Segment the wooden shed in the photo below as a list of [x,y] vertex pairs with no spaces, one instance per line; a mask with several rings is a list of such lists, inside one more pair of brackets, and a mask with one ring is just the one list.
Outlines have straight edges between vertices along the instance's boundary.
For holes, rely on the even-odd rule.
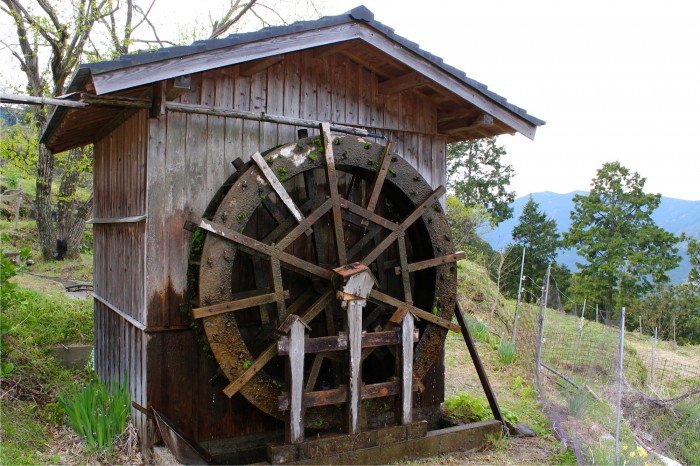
[[[54,152],[94,143],[94,275],[96,371],[107,380],[128,375],[134,405],[132,413],[146,455],[159,435],[149,410],[156,409],[185,437],[212,450],[227,448],[253,452],[263,443],[282,440],[284,428],[279,386],[285,384],[283,363],[262,369],[272,357],[268,343],[278,340],[285,315],[325,309],[326,325],[336,328],[324,283],[343,275],[330,272],[359,256],[379,283],[367,301],[380,302],[374,314],[406,308],[419,319],[421,360],[414,362],[414,385],[422,385],[421,395],[408,396],[414,419],[433,421],[443,397],[442,341],[453,312],[455,280],[451,242],[438,200],[444,195],[446,143],[518,132],[531,139],[542,122],[378,22],[361,6],[345,14],[123,57],[113,61],[81,65],[68,89],[88,105],[83,108],[57,107],[41,141]],[[306,391],[338,391],[337,357],[309,359]],[[397,352],[391,349],[362,369],[378,388],[371,398],[398,393],[372,369],[381,358],[392,361]],[[315,432],[331,427],[333,415],[309,414],[304,424]],[[249,393],[254,385],[272,391],[265,396]],[[313,337],[317,325],[310,316],[305,323]],[[325,330],[339,346],[341,332]],[[374,187],[386,176],[386,193]],[[243,462],[257,457],[253,455],[229,457]],[[235,319],[223,315],[241,307]],[[381,414],[361,422],[369,426]],[[330,122],[324,132],[317,122]],[[223,335],[233,326],[236,335]],[[428,342],[431,332],[441,337]]]

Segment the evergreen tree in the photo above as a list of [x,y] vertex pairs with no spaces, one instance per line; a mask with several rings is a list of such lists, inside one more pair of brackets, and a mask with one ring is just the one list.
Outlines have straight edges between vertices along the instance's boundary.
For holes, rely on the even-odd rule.
[[525,287],[529,285],[537,287],[542,281],[548,265],[554,262],[557,250],[560,246],[561,241],[555,220],[550,218],[539,209],[539,204],[530,197],[519,218],[519,222],[512,231],[512,238],[519,247],[512,254],[511,261],[518,261],[517,267],[511,267],[510,270],[514,270],[515,274],[509,273],[507,289],[512,294],[517,294],[517,288],[519,281],[520,263],[522,256],[522,247],[526,247],[523,271]]
[[515,193],[507,189],[514,171],[511,165],[503,164],[501,159],[506,154],[505,147],[497,145],[496,137],[471,141],[464,141],[448,145],[447,156],[447,168],[448,188],[452,189],[457,197],[467,208],[480,207],[486,210],[490,215],[491,224],[495,226],[501,222],[512,217],[513,211],[509,204],[515,199]]
[[576,249],[585,262],[577,264],[579,271],[577,279],[580,288],[584,288],[589,302],[600,302],[609,316],[613,309],[617,309],[628,300],[636,299],[652,288],[654,283],[664,283],[668,281],[667,271],[676,267],[681,259],[675,246],[679,239],[657,226],[651,216],[660,203],[660,194],[644,194],[645,178],[616,162],[604,163],[592,183],[592,188],[588,195],[574,195],[574,209],[571,213],[572,225],[570,231],[564,234],[565,245]]

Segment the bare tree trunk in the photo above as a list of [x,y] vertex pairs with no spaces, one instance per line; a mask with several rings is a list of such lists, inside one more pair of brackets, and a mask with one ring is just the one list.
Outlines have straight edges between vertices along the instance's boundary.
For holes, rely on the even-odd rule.
[[42,255],[45,260],[49,260],[54,258],[56,251],[56,233],[52,219],[50,198],[51,192],[51,186],[53,179],[53,171],[54,159],[50,151],[40,144],[39,150],[38,171],[36,181],[36,200],[35,205],[38,235],[39,243]]
[[82,173],[79,161],[83,156],[82,149],[74,149],[69,152],[69,157],[62,177],[58,195],[58,215],[56,229],[57,259],[74,259],[78,258],[81,250],[87,217],[91,211],[92,201],[92,196],[86,201],[81,201],[76,198],[77,187]]

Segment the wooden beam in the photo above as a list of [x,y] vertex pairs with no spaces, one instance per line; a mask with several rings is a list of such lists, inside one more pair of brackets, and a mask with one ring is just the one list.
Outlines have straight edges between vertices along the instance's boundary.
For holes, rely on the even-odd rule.
[[88,107],[84,102],[68,100],[57,98],[38,97],[32,96],[4,93],[0,93],[0,103],[13,104],[45,105],[52,105],[64,107],[83,108]]
[[277,302],[280,298],[279,294],[287,298],[289,297],[289,291],[286,290],[282,293],[271,293],[230,301],[208,306],[195,308],[192,309],[192,315],[194,319],[198,319],[245,309],[271,303]]
[[410,72],[401,76],[378,83],[378,92],[381,94],[392,94],[424,85],[430,81],[429,79],[415,72]]
[[333,228],[339,265],[343,266],[347,264],[347,254],[344,236],[340,198],[338,190],[337,176],[334,159],[333,148],[333,139],[331,135],[330,125],[327,121],[320,124],[323,139],[326,173],[332,207]]
[[[426,260],[408,264],[407,268],[409,273],[453,262],[466,258],[465,252],[459,250],[459,252],[452,254],[441,256]],[[401,267],[394,267],[395,273],[397,275],[401,274]]]
[[277,258],[282,262],[294,268],[330,281],[335,276],[333,272],[317,265],[309,262],[256,240],[234,230],[232,230],[218,223],[202,220],[199,225],[201,229],[205,230],[267,256]]
[[422,319],[457,333],[460,333],[460,327],[449,320],[445,319],[416,307],[405,302],[383,293],[376,290],[372,290],[369,297],[372,301],[398,309],[403,308],[408,308],[415,317]]
[[278,196],[291,213],[298,223],[306,222],[304,216],[291,198],[282,184],[267,163],[262,157],[260,153],[256,152],[251,157],[262,173],[263,177],[267,180]]
[[446,72],[428,60],[418,56],[412,51],[404,47],[399,46],[391,39],[381,34],[377,34],[375,29],[367,25],[359,24],[361,38],[378,49],[388,51],[393,58],[433,81],[440,86],[454,93],[459,97],[474,105],[530,139],[534,139],[537,126],[486,95],[481,90],[473,88],[460,79]]
[[92,78],[98,94],[105,94],[179,76],[184,73],[191,74],[268,57],[350,40],[359,38],[360,30],[357,23],[345,23],[321,29],[315,29],[287,35],[283,37],[272,37],[253,42],[249,42],[188,55],[93,74]]
[[314,58],[320,60],[324,59],[332,55],[340,53],[345,51],[357,45],[357,41],[347,41],[324,46],[316,49],[313,54]]
[[[317,120],[313,120],[277,115],[273,115],[262,112],[253,112],[249,111],[224,108],[210,107],[192,104],[186,104],[171,102],[166,102],[166,108],[171,111],[234,118],[287,125],[299,126],[317,129],[322,122]],[[385,136],[381,134],[371,132],[363,129],[345,125],[335,124],[331,124],[330,129],[335,132],[350,134],[363,137],[369,137],[384,138]]]
[[176,77],[167,81],[166,86],[165,93],[166,101],[171,101],[183,95],[191,90],[191,75],[185,75]]
[[145,221],[147,217],[146,215],[141,215],[139,216],[122,217],[108,218],[93,218],[89,219],[86,223],[91,224],[106,224],[129,223],[139,223]]
[[[269,345],[239,377],[224,388],[223,392],[230,398],[242,388],[270,361],[278,354],[277,344],[274,343]],[[301,318],[306,325],[314,319],[331,301],[334,295],[333,290],[328,290],[322,295],[308,308],[301,313]],[[291,313],[293,306],[290,306]]]
[[438,125],[438,129],[439,131],[451,133],[456,132],[469,131],[488,126],[494,125],[494,119],[491,115],[485,114],[480,114],[475,118],[465,123],[465,121],[453,121],[442,125]]
[[263,58],[239,64],[239,74],[242,76],[249,77],[272,66],[277,63],[284,60],[284,55],[277,55]]

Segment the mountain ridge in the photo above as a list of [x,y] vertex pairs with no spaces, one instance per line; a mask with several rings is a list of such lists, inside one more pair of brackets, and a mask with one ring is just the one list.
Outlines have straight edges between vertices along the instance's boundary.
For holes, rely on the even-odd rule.
[[[512,218],[503,222],[493,230],[483,235],[483,239],[487,241],[496,251],[512,243],[512,230],[517,225],[524,206],[530,197],[539,204],[539,209],[556,221],[559,233],[566,231],[571,227],[570,212],[574,209],[573,197],[577,194],[587,195],[587,191],[574,191],[562,194],[547,191],[528,194],[520,197],[510,204],[514,211]],[[700,233],[700,201],[692,201],[667,197],[662,196],[660,206],[651,215],[657,225],[677,236],[683,233],[695,236]],[[679,244],[680,253],[683,257],[679,267],[669,272],[671,282],[675,284],[682,283],[687,277],[690,266],[683,244]],[[576,262],[584,261],[573,249],[559,250],[556,262],[568,266],[572,271],[577,269]]]

